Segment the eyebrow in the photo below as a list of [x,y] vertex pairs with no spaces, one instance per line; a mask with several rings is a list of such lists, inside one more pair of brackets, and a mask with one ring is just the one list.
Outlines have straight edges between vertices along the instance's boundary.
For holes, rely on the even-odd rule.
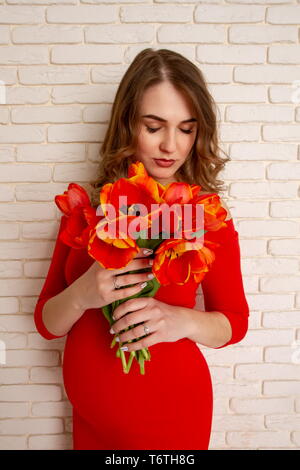
[[[158,116],[151,114],[147,114],[149,115],[144,115],[141,117],[150,118],[163,122],[167,122],[168,121]],[[189,118],[189,119],[181,121],[181,123],[195,122],[198,120],[195,118]]]

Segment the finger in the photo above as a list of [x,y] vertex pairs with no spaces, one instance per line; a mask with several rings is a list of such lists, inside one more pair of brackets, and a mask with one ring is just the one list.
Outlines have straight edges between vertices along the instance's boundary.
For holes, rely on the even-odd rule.
[[153,252],[153,250],[152,249],[140,248],[139,252],[136,254],[134,258],[143,258],[143,257],[151,255]]
[[124,286],[130,286],[135,285],[138,283],[148,282],[150,280],[148,279],[152,279],[156,276],[150,271],[145,271],[147,272],[137,273],[119,275],[115,276],[115,280],[111,283],[115,282],[116,288],[120,288]]
[[115,297],[114,300],[121,300],[136,294],[140,292],[146,287],[147,283],[145,282],[141,283],[139,283],[131,287],[127,287],[113,291]]
[[147,325],[150,329],[150,333],[146,333],[144,327],[144,323],[136,326],[134,328],[130,328],[128,331],[122,332],[122,329],[118,336],[120,344],[121,343],[126,343],[133,340],[136,340],[145,336],[146,335],[150,334],[155,332],[157,328],[153,325],[151,325],[147,320]]
[[[124,316],[112,325],[111,329],[110,330],[111,334],[118,334],[131,327],[132,328],[133,326],[151,319],[151,314],[149,310],[144,308],[142,309],[134,312],[130,312],[129,314]],[[145,335],[144,328],[140,329],[140,336]],[[129,338],[134,340],[134,337]]]
[[144,308],[148,305],[149,301],[149,297],[140,297],[142,298],[137,298],[131,299],[121,304],[115,309],[113,314],[113,318],[117,321],[120,319],[129,312],[135,311]]
[[126,347],[126,349],[125,350],[129,352],[134,351],[141,350],[139,349],[147,348],[161,341],[159,338],[159,334],[157,330],[156,332],[150,334],[146,336],[140,340],[135,342],[124,344],[120,347],[122,348]]
[[134,259],[124,267],[122,268],[110,270],[110,275],[112,276],[125,273],[131,271],[137,270],[149,267],[150,265],[150,261],[152,261],[152,265],[154,261],[149,259],[149,257],[141,257],[138,259]]

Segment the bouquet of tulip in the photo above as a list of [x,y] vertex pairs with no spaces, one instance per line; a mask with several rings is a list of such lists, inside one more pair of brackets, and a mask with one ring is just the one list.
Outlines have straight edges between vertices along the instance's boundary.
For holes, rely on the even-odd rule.
[[[112,316],[115,309],[119,304],[135,297],[154,296],[160,285],[182,285],[192,279],[200,283],[215,258],[214,250],[220,244],[203,239],[206,231],[215,231],[227,225],[225,221],[227,212],[221,205],[219,196],[215,193],[199,195],[202,186],[180,182],[176,182],[163,186],[148,175],[142,162],[138,161],[130,165],[127,178],[120,178],[114,183],[107,183],[101,188],[98,209],[91,206],[89,196],[83,188],[75,183],[70,183],[67,190],[61,195],[54,196],[57,207],[68,217],[66,228],[60,234],[61,241],[74,248],[83,249],[103,267],[107,269],[119,269],[125,267],[135,256],[141,248],[152,248],[154,255],[152,270],[154,277],[141,292],[103,307],[102,312],[111,326],[114,321]],[[134,358],[139,362],[141,375],[145,373],[144,364],[151,356],[148,348],[130,352],[128,364],[120,343],[116,356],[121,358],[124,372],[128,373]],[[111,348],[116,345],[116,335],[111,344]],[[170,217],[170,208],[173,212],[175,207],[174,217]],[[138,272],[145,272],[144,268]],[[130,274],[138,271],[129,271]]]

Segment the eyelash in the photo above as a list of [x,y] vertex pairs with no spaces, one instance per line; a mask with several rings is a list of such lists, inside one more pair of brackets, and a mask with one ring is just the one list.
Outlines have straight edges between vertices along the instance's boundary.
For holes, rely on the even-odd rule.
[[[161,128],[151,128],[147,126],[146,127],[147,131],[150,133],[154,133]],[[190,130],[183,130],[181,129],[182,132],[186,134],[190,134],[194,131]]]

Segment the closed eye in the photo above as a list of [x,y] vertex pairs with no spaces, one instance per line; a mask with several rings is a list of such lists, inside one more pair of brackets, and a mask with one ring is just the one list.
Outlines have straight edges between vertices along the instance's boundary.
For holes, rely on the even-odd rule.
[[[146,127],[147,131],[150,133],[154,133],[160,129],[161,128],[151,128],[147,126]],[[183,133],[188,134],[190,134],[194,131],[192,130],[186,130],[180,129]]]

